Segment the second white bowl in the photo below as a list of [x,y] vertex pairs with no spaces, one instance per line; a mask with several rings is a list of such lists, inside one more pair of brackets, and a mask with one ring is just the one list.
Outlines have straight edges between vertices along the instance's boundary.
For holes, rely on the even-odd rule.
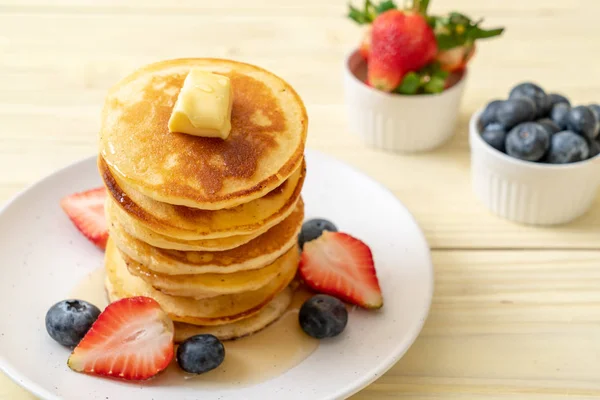
[[360,136],[368,146],[380,149],[399,152],[416,152],[430,150],[439,146],[449,139],[454,133],[466,79],[466,74],[452,87],[439,94],[417,95],[403,95],[386,93],[367,86],[363,81],[366,71],[366,63],[356,50],[347,57],[344,67],[344,79],[345,99],[348,117],[349,128]]
[[600,156],[587,160],[570,164],[559,165],[529,162],[513,158],[491,147],[481,138],[478,123],[481,110],[471,117],[469,129],[469,139],[471,150],[471,169],[473,190],[478,198],[494,213],[509,220],[525,224],[540,225],[549,225],[567,223],[584,214],[592,206],[600,187]]

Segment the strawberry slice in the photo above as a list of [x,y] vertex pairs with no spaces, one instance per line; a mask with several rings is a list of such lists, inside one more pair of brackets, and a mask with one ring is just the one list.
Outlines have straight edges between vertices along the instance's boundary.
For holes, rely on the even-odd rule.
[[156,301],[149,297],[141,297],[124,298],[111,304],[103,311],[68,359],[68,366],[74,371],[129,380],[145,380],[153,377],[169,365],[174,355],[174,327],[172,322]]
[[106,191],[104,187],[73,194],[62,199],[60,205],[79,231],[89,239],[93,243],[101,249],[105,249],[108,236],[108,230],[104,210],[104,203],[106,196]]
[[383,302],[382,295],[375,269],[371,251],[365,243],[345,233],[324,231],[318,239],[305,243],[299,267],[299,274],[307,285],[318,292],[331,295],[353,304],[370,309],[382,308]]

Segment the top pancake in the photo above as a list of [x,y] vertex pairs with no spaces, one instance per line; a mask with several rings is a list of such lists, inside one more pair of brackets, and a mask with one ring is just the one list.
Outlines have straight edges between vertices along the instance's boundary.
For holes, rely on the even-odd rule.
[[[301,165],[305,142],[308,119],[303,103],[293,88],[280,78],[256,66],[222,59],[175,59],[152,64],[138,70],[122,80],[110,90],[103,109],[100,142],[101,155],[115,173],[133,188],[158,201],[208,210],[228,208],[259,198],[277,187]],[[192,66],[230,77],[233,89],[232,128],[228,139],[208,138],[168,132],[168,120],[186,75]]]

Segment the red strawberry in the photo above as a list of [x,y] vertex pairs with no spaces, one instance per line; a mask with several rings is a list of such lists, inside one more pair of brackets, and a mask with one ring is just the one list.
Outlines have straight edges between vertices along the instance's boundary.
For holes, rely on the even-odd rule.
[[68,359],[68,365],[72,370],[96,375],[120,378],[127,380],[143,380],[153,377],[169,365],[174,355],[174,327],[172,322],[156,301],[147,297],[133,297],[119,300],[111,304],[103,311]]
[[458,46],[448,50],[439,51],[436,57],[437,61],[439,62],[442,69],[449,72],[455,72],[464,70],[468,62],[473,56],[475,52],[475,43],[462,46]]
[[101,249],[105,249],[108,236],[108,230],[104,210],[104,203],[106,196],[106,189],[103,187],[87,191],[70,195],[61,200],[60,205],[79,231],[85,235],[88,239]]
[[359,50],[360,55],[366,60],[368,60],[371,46],[371,31],[370,26],[365,32],[362,40],[361,43]]
[[383,300],[375,269],[371,251],[365,243],[345,233],[324,231],[318,239],[305,243],[299,267],[300,275],[307,285],[318,292],[334,296],[348,302],[365,308],[374,309],[382,307]]
[[434,60],[437,50],[437,44],[435,36],[425,17],[418,13],[396,10],[389,10],[379,15],[372,24],[371,49],[368,68],[368,81],[371,86],[384,91],[390,92],[398,86],[407,72],[418,70]]

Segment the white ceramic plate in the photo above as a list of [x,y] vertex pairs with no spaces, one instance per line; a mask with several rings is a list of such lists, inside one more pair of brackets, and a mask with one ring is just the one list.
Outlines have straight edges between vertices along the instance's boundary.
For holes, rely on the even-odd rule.
[[308,173],[303,193],[307,217],[325,217],[335,222],[341,230],[360,238],[371,246],[386,305],[378,312],[358,310],[352,313],[346,331],[338,337],[321,343],[317,350],[303,362],[282,375],[268,381],[244,388],[197,388],[127,383],[74,373],[65,365],[70,351],[55,343],[47,334],[44,325],[45,313],[52,304],[67,297],[77,283],[94,269],[102,265],[103,254],[79,234],[59,207],[59,200],[66,195],[101,185],[94,158],[89,158],[50,175],[18,196],[0,212],[0,321],[0,368],[19,384],[43,399],[131,400],[142,399],[174,399],[233,400],[270,399],[278,391],[286,400],[305,399],[317,400],[346,398],[375,380],[397,362],[417,337],[427,316],[433,292],[433,273],[429,250],[423,235],[410,213],[390,192],[376,182],[346,165],[322,154],[308,150],[306,154]]

